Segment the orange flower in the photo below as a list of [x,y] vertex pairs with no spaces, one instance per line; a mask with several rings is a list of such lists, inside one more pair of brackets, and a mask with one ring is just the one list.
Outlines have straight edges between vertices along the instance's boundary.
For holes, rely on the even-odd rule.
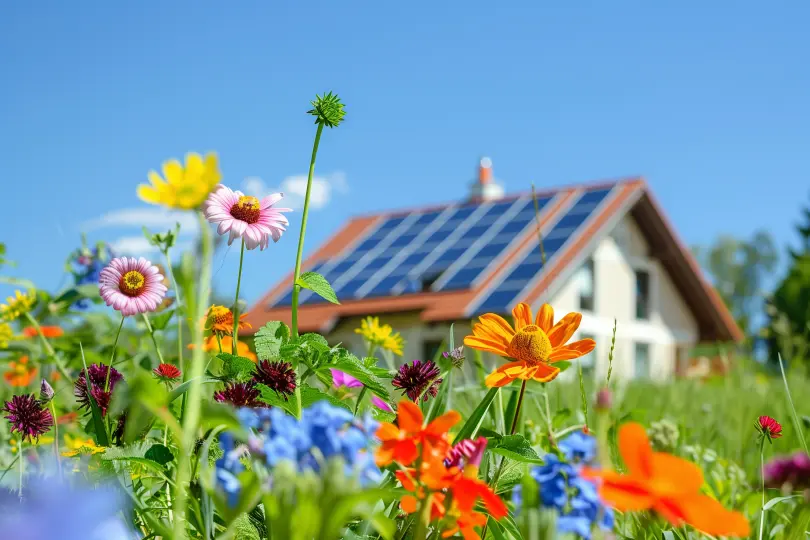
[[[212,305],[208,311],[204,323],[206,329],[223,334],[232,335],[234,322],[231,310],[226,307],[217,305]],[[239,331],[253,327],[249,323],[242,320],[247,316],[243,314],[239,318]]]
[[[64,335],[64,331],[58,326],[42,326],[40,327],[45,338],[56,338],[60,337]],[[23,328],[23,335],[28,338],[33,338],[39,336],[35,328],[31,326]]]
[[585,339],[565,345],[580,325],[581,313],[569,313],[554,326],[553,321],[553,308],[547,304],[542,305],[534,323],[529,304],[521,303],[513,309],[514,328],[504,319],[496,314],[488,313],[479,317],[480,322],[473,325],[473,335],[465,337],[464,344],[470,347],[516,360],[500,367],[486,378],[486,385],[490,387],[499,387],[507,385],[516,379],[528,380],[532,379],[542,382],[547,382],[555,379],[561,370],[552,363],[578,358],[592,351],[596,345],[593,339]]
[[450,444],[446,442],[446,432],[462,418],[457,411],[450,411],[432,421],[428,426],[423,427],[424,417],[418,406],[408,400],[403,400],[398,404],[397,415],[397,425],[385,422],[381,423],[375,435],[383,442],[376,452],[376,461],[379,466],[385,466],[395,461],[404,466],[408,466],[414,462],[419,455],[418,443],[427,444],[426,453],[428,448]]
[[37,375],[37,367],[32,365],[28,365],[29,360],[28,356],[21,356],[18,361],[11,361],[8,365],[11,370],[4,372],[4,378],[12,387],[27,387]]
[[[255,362],[259,361],[256,354],[252,352],[247,344],[240,339],[237,346],[237,355],[250,359]],[[215,335],[213,335],[206,338],[203,345],[203,350],[206,352],[211,352],[220,353],[220,346]],[[232,337],[227,335],[220,338],[222,352],[229,353],[232,351]],[[194,343],[187,345],[187,349],[194,349]]]
[[652,509],[676,527],[688,524],[707,534],[717,536],[736,536],[747,537],[750,533],[749,523],[742,513],[727,510],[716,500],[700,493],[704,480],[702,472],[696,464],[666,453],[653,452],[644,427],[636,423],[626,423],[620,428],[618,438],[620,452],[625,463],[628,473],[624,475],[611,471],[583,470],[583,476],[602,480],[599,489],[601,498],[608,504],[621,511],[640,511]]

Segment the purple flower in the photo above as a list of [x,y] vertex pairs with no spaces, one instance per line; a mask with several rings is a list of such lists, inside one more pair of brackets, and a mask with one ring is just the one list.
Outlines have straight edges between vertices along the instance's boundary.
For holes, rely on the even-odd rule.
[[[82,408],[90,409],[90,396],[93,397],[101,410],[102,416],[106,415],[107,409],[111,400],[112,393],[115,387],[123,378],[119,371],[107,365],[98,363],[88,366],[87,370],[90,380],[90,385],[89,392],[84,370],[82,370],[78,379],[74,385],[74,394]],[[109,383],[108,390],[104,391],[107,383],[108,369],[109,371]]]
[[414,360],[410,365],[406,363],[400,367],[398,374],[393,378],[392,383],[394,387],[402,389],[404,394],[414,402],[418,399],[420,395],[423,395],[423,401],[427,401],[429,396],[436,397],[438,390],[438,386],[443,380],[439,378],[440,370],[433,361],[428,361],[422,362],[418,360]]
[[49,431],[53,425],[54,420],[49,410],[41,405],[34,395],[23,395],[19,396],[13,396],[11,400],[6,402],[2,410],[7,413],[5,417],[10,423],[12,433],[19,433],[25,439],[32,440]]
[[449,468],[454,467],[462,468],[468,464],[479,468],[485,450],[487,445],[487,438],[482,436],[477,438],[476,440],[466,439],[453,446],[444,461],[444,465]]
[[805,453],[800,451],[790,456],[785,456],[774,458],[765,465],[763,470],[765,482],[767,486],[776,488],[787,487],[792,490],[810,488],[810,457]]
[[387,412],[393,412],[392,407],[383,400],[377,396],[373,396],[371,400],[373,405],[377,408]]
[[342,386],[348,388],[362,388],[363,384],[355,378],[343,372],[333,368],[329,368],[332,374],[333,380],[333,385],[335,388],[339,388]]
[[295,372],[290,363],[282,361],[273,361],[264,360],[260,361],[254,374],[253,380],[258,383],[264,384],[274,391],[286,401],[290,395],[294,394],[297,385]]
[[253,381],[244,382],[228,383],[223,390],[214,393],[214,399],[218,402],[226,402],[236,407],[248,407],[252,408],[267,407],[266,404],[258,400],[260,392]]

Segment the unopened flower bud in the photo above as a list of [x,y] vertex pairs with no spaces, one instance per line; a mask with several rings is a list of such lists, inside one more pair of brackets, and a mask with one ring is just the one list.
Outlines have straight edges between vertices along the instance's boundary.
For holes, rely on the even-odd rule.
[[463,345],[455,348],[450,351],[443,352],[442,354],[445,359],[449,359],[454,367],[461,369],[463,365],[465,360],[465,356],[463,350]]
[[39,402],[44,405],[48,404],[53,398],[55,393],[51,385],[44,379],[42,379],[40,390]]
[[596,398],[596,409],[605,411],[610,409],[612,405],[612,396],[611,391],[606,387],[602,387],[598,392]]

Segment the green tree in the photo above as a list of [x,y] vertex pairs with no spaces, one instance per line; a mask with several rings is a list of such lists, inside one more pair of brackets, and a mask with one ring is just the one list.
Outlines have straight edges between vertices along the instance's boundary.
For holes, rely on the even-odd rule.
[[710,246],[706,248],[699,247],[694,250],[700,263],[710,276],[716,289],[734,316],[741,329],[750,337],[752,321],[761,310],[764,297],[763,289],[765,278],[775,270],[778,260],[778,256],[774,241],[767,231],[756,231],[749,240],[742,240],[726,235],[720,237]]

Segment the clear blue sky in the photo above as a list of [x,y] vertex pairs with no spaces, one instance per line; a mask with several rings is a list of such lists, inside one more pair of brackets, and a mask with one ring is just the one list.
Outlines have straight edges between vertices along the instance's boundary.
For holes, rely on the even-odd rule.
[[[306,172],[315,128],[305,112],[315,93],[334,89],[348,106],[345,124],[323,136],[317,171],[323,175],[344,175],[347,190],[333,190],[329,203],[311,215],[306,251],[311,251],[352,214],[464,197],[481,154],[493,158],[495,174],[510,191],[635,174],[646,176],[683,237],[691,244],[708,242],[721,232],[744,236],[761,227],[770,230],[780,243],[790,242],[801,204],[807,203],[810,174],[810,72],[808,68],[810,3],[797,1],[769,7],[757,2],[559,2],[268,2],[68,2],[54,0],[43,2],[4,2],[0,8],[0,150],[3,199],[0,236],[19,265],[12,273],[32,278],[44,289],[59,285],[64,258],[79,243],[81,229],[91,227],[90,239],[138,237],[140,227],[99,223],[103,214],[132,215],[132,210],[150,208],[136,199],[135,188],[165,159],[193,151],[218,150],[226,184],[238,188],[246,177],[259,177],[269,187]],[[244,291],[251,302],[292,266],[297,233],[292,231],[268,251],[247,255]],[[238,252],[233,248],[216,260],[220,287],[232,292]],[[301,212],[290,218],[296,232]]]

